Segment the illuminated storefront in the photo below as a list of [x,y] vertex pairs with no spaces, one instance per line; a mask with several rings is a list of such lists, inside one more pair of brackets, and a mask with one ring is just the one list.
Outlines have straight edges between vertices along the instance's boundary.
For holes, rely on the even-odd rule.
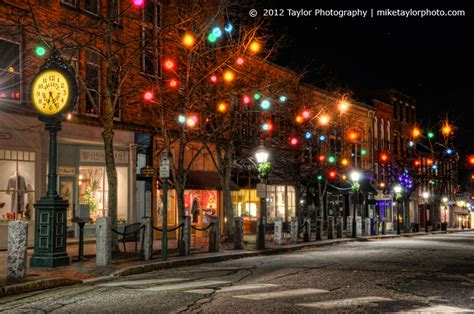
[[[281,217],[285,221],[290,221],[291,217],[295,216],[296,210],[296,201],[295,190],[292,186],[286,185],[267,185],[267,223],[273,223],[277,217]],[[260,200],[256,195],[256,189],[241,189],[241,190],[232,192],[232,203],[235,217],[236,216],[242,217],[244,221],[244,233],[255,233],[257,226],[257,219],[260,208]]]

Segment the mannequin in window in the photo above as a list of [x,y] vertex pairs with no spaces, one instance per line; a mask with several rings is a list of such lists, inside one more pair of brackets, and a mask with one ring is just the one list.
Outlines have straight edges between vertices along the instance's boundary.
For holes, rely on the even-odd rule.
[[192,222],[195,223],[199,222],[199,201],[197,197],[196,196],[193,200],[192,205],[192,209],[191,214],[192,212]]
[[14,213],[17,218],[23,218],[24,205],[24,201],[27,191],[27,187],[25,179],[17,171],[9,178],[6,190],[6,194],[11,196],[11,212]]

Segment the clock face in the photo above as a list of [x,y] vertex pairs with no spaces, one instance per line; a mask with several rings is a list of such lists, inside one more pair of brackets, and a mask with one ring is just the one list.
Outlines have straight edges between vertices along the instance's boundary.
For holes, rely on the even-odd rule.
[[38,74],[32,84],[31,97],[32,95],[32,102],[37,111],[44,115],[54,115],[60,113],[68,104],[71,92],[69,81],[63,73],[57,70],[49,69]]

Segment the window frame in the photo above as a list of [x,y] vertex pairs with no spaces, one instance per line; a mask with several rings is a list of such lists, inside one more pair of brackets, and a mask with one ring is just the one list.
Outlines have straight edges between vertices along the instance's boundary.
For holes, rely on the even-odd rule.
[[[72,8],[78,8],[78,0],[73,0],[71,1],[74,1],[74,4],[69,3],[68,0],[61,0],[61,2],[60,0],[61,4],[65,5]],[[70,2],[71,0],[69,0]]]
[[[87,13],[95,16],[99,16],[100,12],[100,0],[98,0],[96,1],[97,5],[96,6],[97,12],[91,11],[87,9],[87,4],[88,0],[85,0],[84,3],[84,11],[87,12]],[[77,0],[76,1],[77,3]]]
[[19,54],[18,57],[19,71],[14,71],[15,74],[16,72],[19,76],[19,91],[20,95],[19,99],[1,99],[0,97],[0,102],[4,102],[17,104],[21,104],[24,100],[23,95],[23,83],[22,85],[23,77],[23,61],[22,63],[23,47],[21,41],[21,39],[17,41],[17,40],[5,38],[6,37],[0,37],[0,41],[3,41],[11,43],[17,45]]
[[[140,34],[141,38],[140,40],[142,49],[140,58],[141,66],[140,64],[141,69],[140,70],[143,75],[160,79],[162,78],[162,65],[161,58],[162,54],[161,39],[157,36],[157,32],[162,26],[162,5],[160,1],[156,0],[150,0],[149,5],[153,5],[154,8],[153,13],[154,14],[153,19],[151,22],[145,20],[146,14],[146,7],[142,8],[141,13]],[[146,32],[151,30],[153,36],[152,40],[156,42],[156,47],[148,48],[145,46]],[[151,53],[153,56],[153,74],[148,73],[146,70],[146,63],[147,53]]]
[[[86,91],[85,99],[84,114],[88,116],[96,117],[100,114],[102,109],[101,102],[101,72],[100,59],[99,55],[97,63],[91,62],[89,57],[87,59],[88,51],[86,51],[85,73],[85,78],[87,82],[87,67],[90,65],[97,67],[98,74],[97,75],[97,80],[98,80],[97,84],[98,88],[96,92],[97,92],[98,100],[97,108],[99,111],[99,113],[88,113],[87,110],[87,106],[88,96]],[[89,50],[89,53],[98,55],[97,54],[95,51]],[[90,90],[90,89],[87,85],[85,89]]]

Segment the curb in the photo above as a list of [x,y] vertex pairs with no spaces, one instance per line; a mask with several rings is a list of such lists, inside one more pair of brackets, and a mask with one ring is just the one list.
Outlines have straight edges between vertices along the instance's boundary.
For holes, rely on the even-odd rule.
[[0,293],[0,297],[7,296],[29,292],[50,289],[58,287],[73,285],[81,282],[80,280],[76,280],[68,279],[61,277],[54,277],[52,278],[42,279],[29,282],[14,284],[1,287]]

